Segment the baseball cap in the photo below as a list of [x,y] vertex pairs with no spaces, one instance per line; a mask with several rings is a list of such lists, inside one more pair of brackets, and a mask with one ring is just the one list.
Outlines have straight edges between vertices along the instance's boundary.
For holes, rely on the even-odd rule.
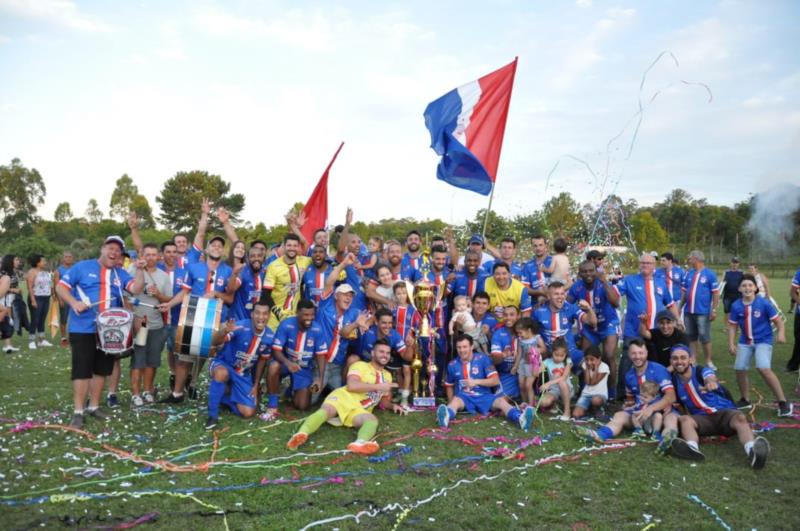
[[657,323],[661,321],[662,320],[669,320],[675,322],[676,320],[675,316],[674,315],[671,311],[667,310],[662,310],[657,313],[655,322]]
[[123,252],[124,252],[125,248],[125,244],[123,239],[120,236],[116,235],[109,235],[104,241],[103,245],[105,245],[111,243],[117,243],[120,247]]
[[339,285],[335,290],[334,294],[345,293],[355,293],[355,292],[354,288],[350,285],[346,283]]
[[740,261],[739,257],[735,256],[731,258],[731,262],[734,263],[740,263]]
[[469,240],[468,244],[470,245],[475,244],[479,244],[484,247],[484,240],[482,236],[478,234],[473,234]]
[[211,243],[215,241],[220,241],[224,247],[226,241],[224,237],[218,235],[211,238],[208,243],[210,244]]

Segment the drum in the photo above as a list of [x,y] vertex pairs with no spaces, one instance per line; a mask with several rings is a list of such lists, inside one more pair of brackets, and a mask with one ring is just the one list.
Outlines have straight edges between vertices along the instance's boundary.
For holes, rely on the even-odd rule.
[[212,346],[212,338],[214,333],[220,329],[221,315],[223,304],[219,299],[212,299],[195,296],[186,296],[183,301],[176,333],[174,352],[181,358],[186,356],[202,358],[214,357],[217,349]]
[[123,357],[131,355],[133,348],[133,322],[134,318],[133,313],[126,309],[122,308],[111,308],[99,313],[96,319],[97,337],[98,348],[110,356]]

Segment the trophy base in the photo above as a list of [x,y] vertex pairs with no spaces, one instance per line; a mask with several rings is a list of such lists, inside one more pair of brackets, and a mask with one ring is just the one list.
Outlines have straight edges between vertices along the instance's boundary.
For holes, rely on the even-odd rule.
[[436,397],[413,397],[413,406],[423,408],[432,407],[436,407]]

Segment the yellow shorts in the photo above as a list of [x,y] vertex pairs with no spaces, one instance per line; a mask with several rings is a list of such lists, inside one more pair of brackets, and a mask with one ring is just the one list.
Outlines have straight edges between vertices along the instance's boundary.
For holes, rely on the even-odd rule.
[[325,400],[323,404],[333,407],[337,411],[337,416],[329,419],[329,423],[336,426],[342,425],[348,427],[353,427],[353,423],[356,417],[362,414],[369,414],[372,412],[366,409],[344,388],[339,388],[331,393]]

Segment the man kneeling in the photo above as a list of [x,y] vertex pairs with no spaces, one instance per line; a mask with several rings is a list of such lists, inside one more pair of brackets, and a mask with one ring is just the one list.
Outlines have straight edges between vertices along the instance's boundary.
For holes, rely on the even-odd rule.
[[491,389],[500,385],[500,378],[491,360],[486,355],[473,352],[473,338],[468,335],[461,335],[455,340],[458,357],[449,363],[445,382],[448,405],[440,405],[437,411],[437,419],[440,427],[447,427],[458,411],[464,409],[470,413],[485,414],[497,409],[511,421],[518,423],[523,430],[528,431],[534,420],[534,409],[529,407],[522,411],[508,402],[502,392],[495,394]]
[[406,413],[403,407],[391,403],[391,392],[398,385],[392,382],[391,374],[385,368],[391,357],[391,347],[387,339],[377,339],[373,347],[370,362],[359,361],[352,364],[348,370],[346,381],[346,385],[335,390],[327,397],[318,411],[306,418],[300,428],[287,443],[288,449],[295,449],[305,443],[310,435],[319,429],[326,421],[332,424],[359,428],[357,439],[346,447],[352,452],[364,455],[374,454],[380,449],[378,443],[372,440],[377,430],[378,420],[371,412],[380,401],[382,408],[390,408],[395,412],[401,414]]
[[744,414],[738,410],[732,400],[725,396],[713,370],[706,367],[694,367],[690,361],[690,355],[688,347],[676,344],[671,353],[671,363],[677,398],[690,414],[679,418],[680,430],[683,437],[674,439],[671,445],[671,456],[700,461],[705,459],[698,446],[699,436],[723,435],[728,436],[736,434],[746,453],[753,469],[760,469],[764,467],[769,453],[769,443],[764,437],[755,437]]

